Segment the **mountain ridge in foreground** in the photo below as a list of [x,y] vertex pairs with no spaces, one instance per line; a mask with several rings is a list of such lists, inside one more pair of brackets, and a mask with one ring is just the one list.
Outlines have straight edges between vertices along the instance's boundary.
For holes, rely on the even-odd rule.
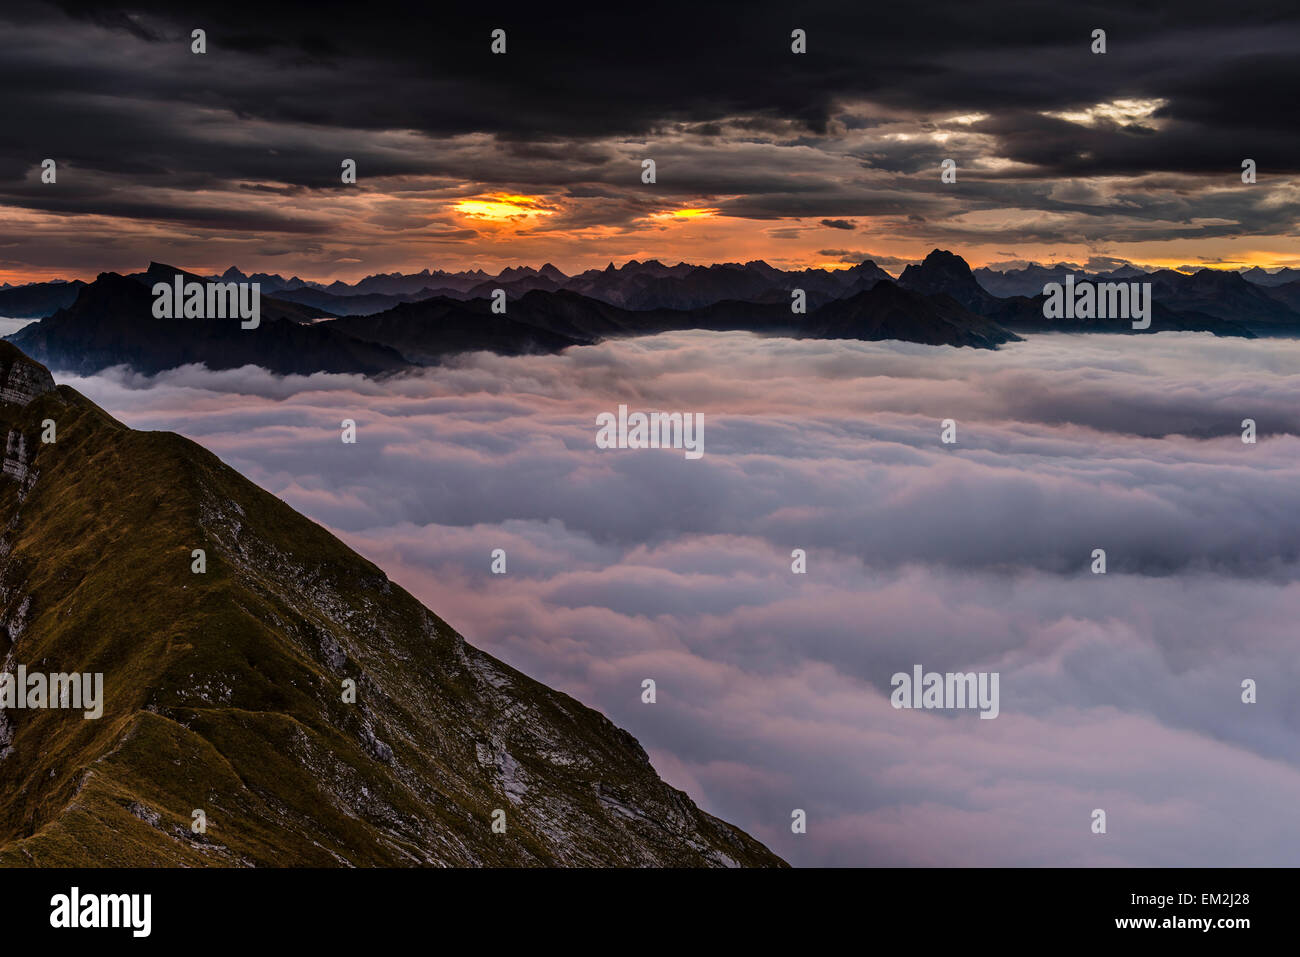
[[[637,740],[595,711],[515,671],[468,644],[454,630],[338,539],[188,440],[172,433],[131,431],[7,343],[0,342],[0,423],[8,438],[0,489],[0,671],[103,672],[103,716],[86,720],[79,709],[0,709],[0,864],[34,866],[213,866],[452,865],[780,866],[785,863],[742,831],[705,813],[658,777]],[[206,573],[192,571],[193,549],[206,552]],[[355,704],[343,701],[346,679],[356,683]],[[497,811],[504,811],[505,833],[491,827]],[[57,441],[40,441],[52,420]]]

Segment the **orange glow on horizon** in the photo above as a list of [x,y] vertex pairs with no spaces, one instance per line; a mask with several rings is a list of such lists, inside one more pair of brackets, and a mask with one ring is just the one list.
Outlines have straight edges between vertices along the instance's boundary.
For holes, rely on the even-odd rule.
[[[93,281],[99,272],[135,273],[144,270],[152,258],[204,275],[218,275],[233,265],[246,273],[267,272],[325,283],[354,283],[369,275],[394,272],[415,273],[426,268],[455,272],[481,269],[494,274],[504,268],[552,263],[570,276],[614,262],[617,267],[633,260],[701,265],[762,260],[787,271],[809,268],[840,271],[851,268],[864,255],[896,277],[907,262],[920,262],[932,248],[945,248],[963,257],[972,268],[1020,260],[1049,265],[1062,262],[1081,263],[1100,251],[1090,248],[968,245],[936,239],[903,243],[896,237],[865,230],[831,232],[796,218],[762,223],[731,216],[704,204],[641,212],[639,218],[617,225],[552,225],[567,209],[547,196],[495,191],[441,200],[439,208],[476,232],[464,238],[426,240],[418,229],[409,232],[400,244],[348,251],[349,257],[283,255],[268,259],[254,243],[178,247],[161,229],[142,229],[126,234],[131,249],[106,248],[79,267],[28,264],[12,259],[0,263],[0,283],[20,285],[57,279]],[[1149,268],[1274,269],[1300,267],[1300,252],[1279,241],[1277,246],[1226,248],[1220,244],[1138,244],[1135,249],[1114,245],[1099,252]],[[68,226],[61,220],[40,226],[56,240]]]
[[1269,271],[1289,267],[1294,268],[1298,265],[1294,259],[1280,262],[1277,256],[1264,253],[1252,253],[1242,257],[1209,262],[1199,262],[1176,258],[1151,258],[1146,260],[1144,264],[1152,267],[1173,269],[1190,265],[1197,269],[1204,268],[1220,270],[1235,270],[1259,267]]

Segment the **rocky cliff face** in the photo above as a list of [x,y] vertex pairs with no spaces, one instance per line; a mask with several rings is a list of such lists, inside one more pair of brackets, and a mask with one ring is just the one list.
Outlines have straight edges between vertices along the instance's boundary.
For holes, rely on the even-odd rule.
[[[55,383],[49,371],[37,363],[31,361],[18,350],[5,343],[0,343],[0,406],[24,408],[37,398],[55,390]],[[31,470],[28,449],[29,438],[19,428],[9,428],[6,433],[4,457],[0,466],[0,474],[19,485],[18,498],[25,498],[35,480],[35,475]]]
[[[761,843],[701,810],[658,777],[637,741],[599,714],[479,651],[366,560],[198,446],[171,433],[135,433],[0,343],[0,379],[17,399],[0,404],[0,427],[13,436],[5,461],[26,472],[24,482],[0,480],[0,651],[3,667],[104,674],[103,717],[93,721],[66,709],[0,711],[0,865],[781,865]],[[40,422],[57,423],[57,442],[40,442]]]
[[54,379],[46,368],[23,355],[18,349],[0,343],[0,402],[24,407],[37,397],[55,389]]
[[26,483],[30,477],[25,439],[22,433],[15,430],[10,430],[7,435],[5,455],[3,460],[2,473],[20,483]]

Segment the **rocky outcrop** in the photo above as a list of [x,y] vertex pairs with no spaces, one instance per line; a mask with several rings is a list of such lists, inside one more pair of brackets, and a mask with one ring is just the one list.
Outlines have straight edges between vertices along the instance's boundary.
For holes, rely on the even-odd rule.
[[17,421],[21,416],[21,410],[40,396],[55,390],[55,383],[52,376],[44,366],[29,359],[19,350],[6,342],[0,342],[0,412],[0,430],[5,432],[5,449],[3,458],[0,462],[0,475],[19,484],[18,501],[25,500],[36,480],[36,471],[32,466],[34,436],[25,435],[22,424]]
[[38,396],[55,389],[54,379],[45,367],[29,359],[18,349],[6,343],[0,343],[0,402],[25,406]]
[[21,483],[27,479],[29,474],[29,465],[24,437],[21,432],[10,430],[7,437],[5,455],[3,461],[2,471],[4,475]]

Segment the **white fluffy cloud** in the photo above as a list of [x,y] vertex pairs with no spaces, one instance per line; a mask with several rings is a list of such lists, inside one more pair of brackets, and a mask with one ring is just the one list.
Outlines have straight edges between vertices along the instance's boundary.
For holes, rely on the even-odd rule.
[[[216,373],[191,367],[144,379],[122,370],[68,382],[136,428],[171,428],[188,435],[349,542],[483,648],[608,714],[646,744],[663,775],[797,864],[1288,864],[1300,850],[1300,748],[1294,625],[1300,614],[1300,342],[1218,340],[1192,333],[1131,337],[1044,336],[991,353],[894,343],[791,342],[736,334],[691,333],[612,343],[545,357],[470,356],[444,367],[381,383],[345,376],[275,377],[255,368]],[[897,711],[888,706],[889,676],[916,663],[937,671],[1000,671],[1001,717]],[[597,450],[594,416],[618,406],[705,414],[705,458],[687,462],[680,452]],[[491,549],[507,549],[509,575],[488,574]],[[959,444],[939,444],[940,419],[957,419]],[[808,550],[808,575],[790,574],[790,549]],[[789,834],[790,811],[808,810],[808,835]],[[1106,808],[1110,833],[1091,835],[1089,812]],[[1259,680],[1259,704],[1240,703],[1240,681]],[[642,678],[657,679],[659,703],[640,704]],[[1108,575],[1088,572],[1095,547],[1108,550]],[[358,421],[356,446],[338,441],[342,418]],[[1259,444],[1241,443],[1241,419],[1258,421]]]

